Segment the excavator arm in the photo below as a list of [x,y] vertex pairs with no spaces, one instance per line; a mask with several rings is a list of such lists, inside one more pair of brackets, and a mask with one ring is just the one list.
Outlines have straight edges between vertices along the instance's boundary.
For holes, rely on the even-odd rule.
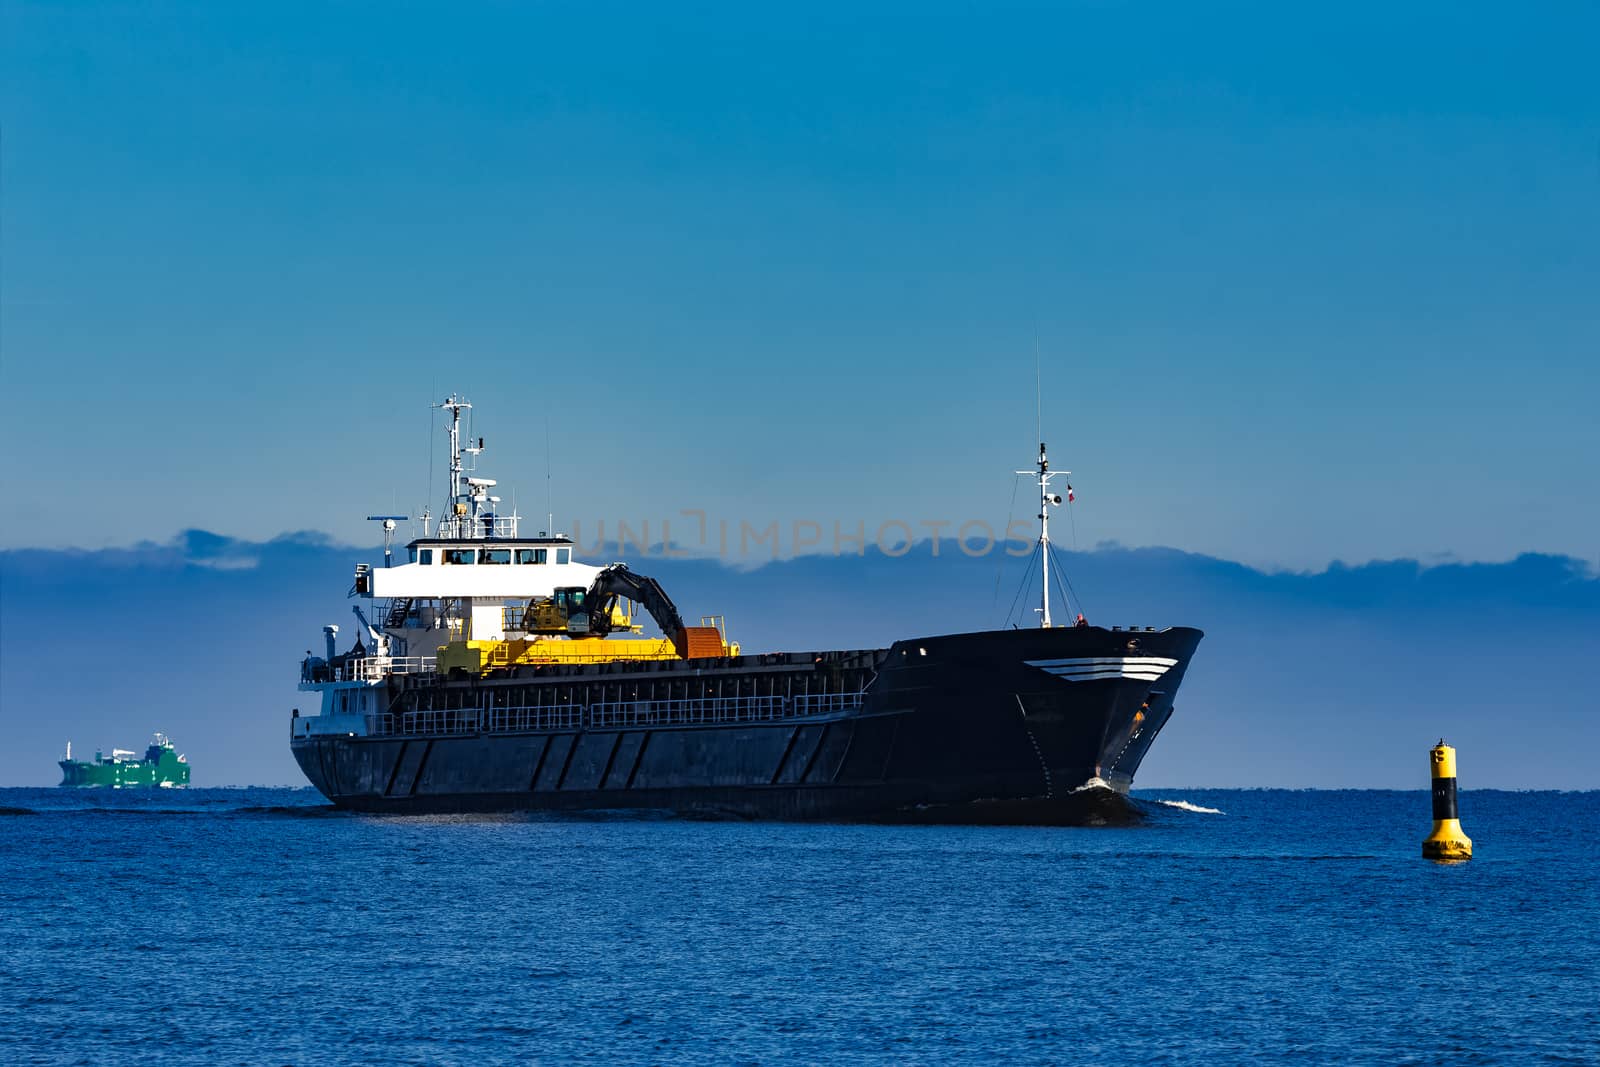
[[675,605],[656,579],[633,572],[619,561],[601,569],[586,595],[586,606],[589,618],[589,633],[603,636],[611,631],[612,611],[618,598],[625,597],[638,603],[649,613],[663,633],[672,640],[681,656],[684,652],[683,637],[684,623]]

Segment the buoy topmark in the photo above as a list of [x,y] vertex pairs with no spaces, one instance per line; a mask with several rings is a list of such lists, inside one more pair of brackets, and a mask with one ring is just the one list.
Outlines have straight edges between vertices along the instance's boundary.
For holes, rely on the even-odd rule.
[[1430,765],[1432,780],[1433,831],[1422,843],[1422,853],[1425,858],[1437,860],[1469,860],[1472,853],[1472,842],[1461,829],[1457,807],[1456,752],[1442,740],[1430,751]]

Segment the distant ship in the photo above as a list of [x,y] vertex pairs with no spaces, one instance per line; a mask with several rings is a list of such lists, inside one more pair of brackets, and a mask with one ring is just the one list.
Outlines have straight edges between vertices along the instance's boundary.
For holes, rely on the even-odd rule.
[[187,787],[190,780],[190,769],[185,756],[175,752],[173,744],[164,734],[157,733],[141,760],[133,750],[113,749],[109,758],[98,750],[92,762],[72,759],[70,741],[67,745],[65,757],[58,762],[63,774],[62,787],[159,788]]
[[[602,568],[579,562],[566,536],[520,536],[517,514],[501,514],[493,482],[469,469],[484,445],[460,442],[463,399],[453,395],[439,406],[450,412],[450,495],[445,514],[431,529],[428,512],[403,564],[391,565],[393,530],[406,516],[375,516],[385,532],[385,566],[357,564],[350,596],[368,600],[353,648],[336,651],[337,625],[323,627],[327,654],[303,659],[299,688],[321,698],[314,713],[290,717],[290,748],[308,780],[338,807],[379,812],[642,809],[745,818],[1075,823],[1098,798],[1126,792],[1143,757],[1172,713],[1178,687],[1203,633],[1195,628],[1055,625],[1051,617],[1049,511],[1059,503],[1043,443],[1036,462],[1040,504],[1039,554],[1044,578],[1039,627],[907,638],[887,648],[750,654],[729,641],[718,616],[688,626],[660,584],[619,562]],[[641,606],[666,636],[642,639],[633,612]]]

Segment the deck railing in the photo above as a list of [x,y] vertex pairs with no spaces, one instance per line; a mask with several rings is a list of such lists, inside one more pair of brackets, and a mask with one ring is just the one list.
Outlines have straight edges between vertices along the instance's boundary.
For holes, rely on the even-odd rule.
[[517,538],[520,516],[485,516],[475,518],[464,516],[459,517],[453,516],[441,519],[432,536],[439,539],[454,540],[478,540],[488,538]]
[[324,661],[305,661],[302,666],[302,683],[359,682],[378,683],[390,674],[424,675],[435,673],[436,657],[427,656],[387,657],[376,656],[344,661],[338,664],[329,664]]
[[640,728],[644,727],[771,722],[824,716],[856,710],[862,705],[863,692],[782,697],[742,696],[600,702],[587,705],[489,707],[480,705],[465,708],[395,712],[379,716],[374,735],[449,735],[541,731]]
[[589,704],[589,724],[593,727],[628,727],[652,725],[707,724],[772,721],[849,710],[860,706],[861,693],[799,696],[754,696],[698,697],[668,700],[631,700]]

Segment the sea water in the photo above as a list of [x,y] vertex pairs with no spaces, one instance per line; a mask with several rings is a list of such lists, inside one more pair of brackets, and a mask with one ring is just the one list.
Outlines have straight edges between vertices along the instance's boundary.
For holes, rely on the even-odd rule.
[[1600,1056],[1600,794],[1464,792],[1459,806],[1476,858],[1448,867],[1419,858],[1430,817],[1427,792],[1156,791],[1136,793],[1149,818],[1138,826],[1084,829],[766,824],[635,817],[377,817],[336,813],[308,790],[67,791],[7,789],[0,800],[0,1064],[963,1063],[1597,1064]]

